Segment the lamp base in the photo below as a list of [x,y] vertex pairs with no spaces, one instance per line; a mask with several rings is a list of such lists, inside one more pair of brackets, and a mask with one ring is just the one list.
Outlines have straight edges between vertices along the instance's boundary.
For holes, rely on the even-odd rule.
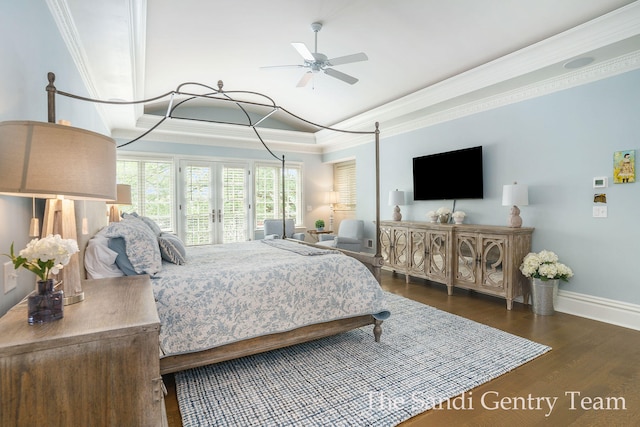
[[395,206],[392,217],[393,221],[401,221],[402,217],[399,206]]
[[519,214],[520,214],[520,211],[518,207],[514,205],[511,209],[511,211],[510,215],[507,219],[507,225],[512,228],[520,228],[522,225],[522,219]]
[[84,292],[79,292],[79,293],[69,296],[65,296],[63,299],[64,306],[69,305],[71,305],[85,300]]

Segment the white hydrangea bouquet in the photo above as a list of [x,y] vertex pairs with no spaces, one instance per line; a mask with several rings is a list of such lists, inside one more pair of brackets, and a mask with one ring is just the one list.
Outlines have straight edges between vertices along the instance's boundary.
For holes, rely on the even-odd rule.
[[574,275],[570,267],[558,262],[559,258],[555,253],[547,250],[543,250],[538,253],[530,253],[526,255],[520,267],[520,270],[525,277],[539,279],[543,281],[560,279],[561,280],[566,281]]
[[17,256],[14,253],[14,245],[12,243],[8,257],[12,260],[15,269],[22,267],[36,274],[39,280],[44,281],[48,279],[50,274],[57,274],[62,267],[69,263],[71,256],[79,251],[79,249],[76,241],[72,239],[63,239],[58,234],[39,239],[34,239],[27,244],[26,248],[22,249]]
[[451,209],[450,209],[446,207],[441,207],[437,209],[436,212],[437,215],[447,215],[451,214]]

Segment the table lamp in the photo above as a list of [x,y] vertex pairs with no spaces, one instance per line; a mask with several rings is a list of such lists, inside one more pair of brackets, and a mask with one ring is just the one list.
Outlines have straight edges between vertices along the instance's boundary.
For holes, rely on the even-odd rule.
[[520,185],[515,182],[511,185],[503,185],[502,204],[504,206],[511,206],[510,216],[508,217],[507,224],[509,227],[516,228],[521,227],[522,223],[522,219],[520,216],[520,210],[517,205],[524,206],[528,205],[528,187],[525,185]]
[[404,191],[400,191],[396,189],[396,190],[389,192],[389,205],[391,206],[395,205],[392,218],[395,221],[401,221],[402,217],[399,205],[405,205],[405,200]]

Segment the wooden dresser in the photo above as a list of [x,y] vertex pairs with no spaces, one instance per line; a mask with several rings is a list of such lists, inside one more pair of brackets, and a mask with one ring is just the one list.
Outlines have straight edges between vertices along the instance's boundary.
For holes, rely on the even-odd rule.
[[159,372],[159,330],[160,326],[149,276],[133,276],[129,277],[83,281],[85,301],[64,307],[64,318],[50,323],[31,326],[27,323],[27,306],[24,302],[13,307],[0,321],[0,426],[157,426],[166,425],[162,379]]
[[529,281],[520,273],[519,268],[523,258],[531,249],[532,228],[515,228],[485,225],[428,223],[430,222],[381,221],[380,243],[382,256],[387,267],[405,274],[407,283],[411,275],[447,285],[449,295],[453,294],[453,288],[458,287],[505,298],[509,311],[512,307],[513,299],[522,296],[526,303],[529,299]]

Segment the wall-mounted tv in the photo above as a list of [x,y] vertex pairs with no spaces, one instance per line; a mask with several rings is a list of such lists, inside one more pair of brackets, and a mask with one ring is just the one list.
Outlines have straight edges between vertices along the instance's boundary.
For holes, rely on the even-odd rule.
[[481,146],[413,158],[413,170],[414,200],[444,200],[467,199],[483,199],[483,173],[482,146]]

